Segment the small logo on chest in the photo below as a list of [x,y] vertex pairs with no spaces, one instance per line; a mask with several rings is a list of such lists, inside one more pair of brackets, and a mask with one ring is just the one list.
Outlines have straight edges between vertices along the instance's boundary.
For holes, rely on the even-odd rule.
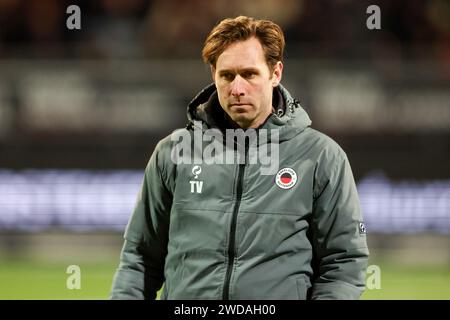
[[194,176],[194,180],[190,180],[189,182],[191,187],[191,193],[197,193],[201,194],[202,193],[203,181],[201,181],[197,180],[202,170],[200,166],[199,165],[195,165],[192,169],[192,173]]
[[295,171],[293,169],[289,168],[284,168],[280,170],[279,170],[275,178],[275,181],[278,186],[279,187],[283,189],[289,189],[293,187],[296,184],[297,180],[297,175]]

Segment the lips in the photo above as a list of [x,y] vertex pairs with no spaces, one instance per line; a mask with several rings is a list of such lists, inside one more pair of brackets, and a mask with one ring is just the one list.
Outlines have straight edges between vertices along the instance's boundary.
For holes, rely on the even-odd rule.
[[238,107],[243,106],[247,106],[251,104],[247,103],[233,103],[231,104],[230,105],[230,106],[234,106]]

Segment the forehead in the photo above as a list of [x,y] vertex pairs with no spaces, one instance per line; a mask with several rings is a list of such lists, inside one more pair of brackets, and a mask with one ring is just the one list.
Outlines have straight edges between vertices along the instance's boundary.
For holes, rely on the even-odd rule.
[[257,38],[253,37],[243,41],[236,42],[227,47],[219,56],[216,63],[216,69],[219,71],[225,69],[239,69],[252,67],[255,68],[262,68],[267,65],[265,59],[264,52],[262,46],[260,42]]

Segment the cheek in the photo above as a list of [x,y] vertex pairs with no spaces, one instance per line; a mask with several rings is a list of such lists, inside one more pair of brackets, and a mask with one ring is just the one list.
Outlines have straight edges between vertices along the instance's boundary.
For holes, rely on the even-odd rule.
[[221,88],[217,87],[217,90],[219,102],[221,106],[221,107],[225,109],[225,107],[228,103],[228,95],[226,94],[226,90],[224,90]]
[[253,92],[258,96],[260,100],[267,100],[271,93],[273,88],[269,85],[269,86],[265,84],[259,84],[259,85],[252,88]]
[[217,88],[217,90],[218,96],[220,101],[223,101],[227,99],[228,95],[226,89],[222,88]]
[[224,84],[216,83],[216,86],[219,97],[220,99],[221,97],[223,98],[227,97],[229,94],[229,86],[226,84]]

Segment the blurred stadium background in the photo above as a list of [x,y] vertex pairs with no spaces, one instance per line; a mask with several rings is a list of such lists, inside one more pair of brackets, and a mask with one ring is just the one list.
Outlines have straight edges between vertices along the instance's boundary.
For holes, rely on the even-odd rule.
[[[285,29],[287,41],[284,83],[299,99],[312,118],[314,127],[333,137],[348,153],[356,179],[366,222],[371,253],[370,264],[380,266],[382,289],[366,290],[363,299],[450,299],[450,3],[444,0],[383,1],[229,0],[210,1],[192,0],[126,0],[75,1],[59,0],[0,0],[0,299],[106,299],[119,256],[124,228],[131,213],[145,166],[158,140],[185,124],[185,106],[201,87],[210,82],[208,68],[201,62],[200,53],[207,32],[222,18],[242,14],[275,20]],[[381,30],[367,30],[366,7],[376,3],[381,9]],[[81,7],[81,30],[68,30],[66,8],[73,3]],[[78,265],[81,269],[81,290],[67,290],[68,265]]]

